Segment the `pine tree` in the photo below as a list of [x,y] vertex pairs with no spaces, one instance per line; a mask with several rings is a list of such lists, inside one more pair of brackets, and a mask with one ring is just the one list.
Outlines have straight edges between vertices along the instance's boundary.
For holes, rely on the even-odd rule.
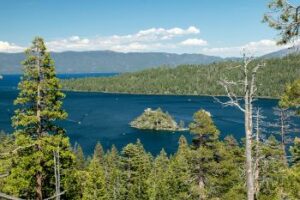
[[194,195],[193,194],[193,179],[191,175],[191,171],[189,163],[190,151],[186,138],[182,135],[179,140],[179,145],[177,153],[170,160],[170,162],[167,174],[167,184],[168,192],[169,199],[176,200],[182,200],[193,199]]
[[165,151],[163,150],[162,150],[155,160],[151,171],[147,181],[148,187],[147,193],[148,193],[149,200],[150,200],[165,199],[163,200],[171,199],[169,194],[168,191],[167,176],[168,170],[169,160]]
[[282,108],[291,108],[296,109],[297,113],[300,114],[300,79],[297,79],[299,80],[295,80],[292,84],[287,85],[285,91],[280,100],[279,105]]
[[193,139],[193,143],[195,147],[198,147],[202,145],[206,146],[210,146],[218,139],[219,135],[219,131],[214,124],[210,113],[204,110],[199,110],[194,114],[193,118],[193,122],[191,122],[189,126],[190,128],[191,133],[195,135],[195,138]]
[[60,91],[61,87],[55,73],[55,67],[49,53],[46,48],[42,38],[37,37],[33,41],[32,46],[26,50],[26,58],[23,63],[24,69],[24,73],[18,87],[20,91],[18,96],[14,103],[18,106],[12,119],[15,130],[16,144],[20,149],[14,159],[13,166],[11,170],[11,174],[6,185],[6,190],[10,193],[16,194],[20,197],[31,198],[35,198],[41,200],[45,197],[53,195],[54,191],[49,188],[54,187],[52,183],[46,181],[54,174],[48,174],[53,172],[53,165],[51,166],[53,159],[53,152],[50,152],[52,148],[59,147],[67,153],[62,152],[62,166],[66,167],[71,164],[72,159],[69,150],[69,142],[62,134],[66,131],[57,125],[56,121],[65,119],[67,116],[66,112],[62,109],[62,101],[64,94]]
[[74,149],[75,158],[76,168],[80,170],[83,170],[85,167],[86,163],[84,154],[82,148],[79,144],[76,143]]
[[87,175],[86,179],[84,183],[83,195],[82,199],[85,200],[96,200],[94,199],[108,200],[108,196],[104,171],[103,166],[101,166],[99,158],[94,155],[93,158],[90,163],[87,170]]
[[146,181],[150,172],[151,166],[151,159],[150,155],[146,153],[139,139],[136,144],[129,144],[125,146],[122,152],[123,159],[122,163],[122,167],[124,171],[125,175],[126,189],[125,199],[136,200],[141,200],[148,199],[147,194],[147,185]]
[[300,138],[296,137],[294,140],[294,144],[290,149],[290,151],[292,155],[292,165],[300,165]]
[[102,146],[100,142],[97,142],[94,150],[94,156],[97,157],[98,160],[102,163],[103,163],[104,151]]
[[127,184],[124,180],[124,176],[122,176],[121,165],[121,161],[117,148],[113,145],[110,151],[108,151],[105,157],[105,161],[104,165],[105,169],[105,173],[107,184],[107,188],[109,199],[114,200],[118,200],[123,199],[123,197],[125,193],[125,185]]
[[286,178],[287,166],[285,165],[285,161],[281,159],[283,154],[280,143],[272,134],[264,143],[261,148],[261,157],[259,165],[260,171],[260,176],[259,183],[260,187],[257,195],[259,199],[283,199],[287,198],[284,183]]
[[286,44],[293,40],[294,39],[299,35],[298,28],[299,30],[299,25],[298,16],[297,7],[290,3],[289,1],[285,0],[270,0],[270,2],[268,6],[270,10],[270,12],[269,12],[264,15],[263,22],[266,22],[272,28],[278,31],[280,31],[280,36],[282,37],[278,40],[278,44]]
[[285,187],[288,192],[290,199],[300,199],[300,138],[295,137],[294,143],[292,147],[290,147],[290,150],[292,157],[291,163],[292,165],[288,172],[286,180],[284,184],[285,184]]

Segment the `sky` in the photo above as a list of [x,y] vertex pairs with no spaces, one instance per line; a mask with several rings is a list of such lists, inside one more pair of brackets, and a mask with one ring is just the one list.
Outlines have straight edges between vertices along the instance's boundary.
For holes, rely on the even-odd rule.
[[123,52],[152,52],[187,53],[199,53],[224,57],[240,56],[244,48],[257,56],[284,48],[276,45],[277,33],[262,22],[263,14],[268,11],[267,5],[270,0],[0,0],[0,52],[21,52],[27,47],[35,36],[43,37],[49,50],[58,52],[67,51],[108,50]]

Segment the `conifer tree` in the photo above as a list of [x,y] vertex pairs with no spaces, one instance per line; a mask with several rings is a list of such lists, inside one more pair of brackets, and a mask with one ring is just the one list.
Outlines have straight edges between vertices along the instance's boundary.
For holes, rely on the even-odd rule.
[[88,167],[86,176],[87,175],[86,179],[84,183],[83,195],[82,199],[85,200],[96,200],[94,199],[108,200],[108,196],[104,171],[103,167],[100,163],[100,162],[99,158],[94,155]]
[[85,164],[86,164],[85,158],[82,148],[79,144],[76,143],[74,149],[75,158],[76,168],[79,170],[83,170],[85,168]]
[[125,188],[126,182],[124,182],[124,176],[122,176],[121,165],[121,161],[117,148],[113,145],[110,151],[108,151],[105,157],[105,164],[104,162],[105,174],[106,178],[108,195],[109,199],[114,200],[119,200],[123,198],[125,192]]
[[69,141],[62,135],[66,131],[57,125],[57,121],[66,119],[67,114],[62,108],[62,99],[64,98],[59,81],[55,73],[55,67],[49,53],[46,48],[42,38],[37,37],[33,41],[31,47],[26,50],[26,58],[23,63],[24,73],[18,87],[20,92],[14,103],[17,107],[14,117],[12,119],[14,129],[15,127],[16,146],[20,147],[18,155],[14,157],[14,164],[11,170],[11,174],[6,185],[6,190],[19,196],[19,197],[42,199],[53,195],[53,190],[50,189],[52,183],[47,181],[54,173],[50,175],[53,171],[53,154],[52,149],[59,147],[65,152],[61,152],[62,166],[66,167],[71,164],[72,157],[69,151]]
[[182,135],[179,140],[179,145],[178,150],[174,157],[171,157],[167,175],[167,179],[168,193],[169,199],[178,200],[184,200],[193,199],[194,197],[192,187],[193,189],[193,180],[191,174],[190,166],[188,160],[190,154],[188,144],[186,138]]
[[194,114],[193,118],[193,122],[191,122],[189,126],[190,128],[191,133],[195,135],[195,138],[193,139],[193,143],[195,147],[198,147],[202,145],[205,146],[210,146],[218,139],[219,135],[219,131],[216,127],[211,117],[210,113],[204,110],[199,110]]
[[294,140],[294,144],[293,145],[290,149],[290,151],[292,155],[292,165],[300,165],[300,138],[296,137]]
[[259,189],[257,195],[258,199],[283,199],[287,198],[284,184],[286,176],[285,174],[287,171],[287,166],[285,165],[285,161],[281,159],[283,154],[279,141],[272,135],[264,142],[261,148],[261,157],[259,166],[260,170]]
[[279,105],[282,108],[291,108],[296,109],[297,113],[300,114],[300,79],[297,79],[299,80],[295,80],[292,84],[287,85],[285,91],[280,100]]
[[151,159],[149,155],[145,151],[139,139],[136,144],[129,144],[125,146],[122,152],[123,159],[122,163],[122,167],[125,173],[126,191],[125,195],[125,199],[136,200],[141,200],[148,199],[147,194],[147,185],[146,181],[150,172],[151,166]]
[[164,200],[170,199],[170,195],[168,190],[169,188],[167,182],[167,176],[168,170],[169,160],[165,151],[163,150],[162,150],[155,160],[151,171],[147,181],[148,187],[148,191],[147,189],[149,200],[166,199]]
[[104,151],[102,146],[100,142],[97,142],[94,150],[94,155],[102,164],[104,160],[103,161],[104,157]]

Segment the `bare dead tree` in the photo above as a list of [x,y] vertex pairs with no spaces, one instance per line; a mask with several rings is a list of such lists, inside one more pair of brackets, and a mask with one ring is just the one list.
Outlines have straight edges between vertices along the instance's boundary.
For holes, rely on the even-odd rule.
[[261,155],[261,149],[260,149],[262,134],[265,130],[264,125],[266,125],[263,120],[266,118],[262,115],[262,111],[261,108],[257,108],[255,111],[254,120],[255,118],[255,124],[254,128],[255,132],[255,148],[254,167],[253,165],[254,173],[254,185],[255,195],[255,199],[258,199],[258,197],[260,189],[260,185],[259,181],[260,175],[260,168],[259,164],[262,158],[265,156]]
[[[291,117],[295,116],[295,112],[288,109],[287,108],[275,107],[274,110],[274,114],[278,117],[275,122],[276,123],[270,123],[270,126],[281,130],[279,131],[280,135],[280,141],[281,147],[283,154],[283,158],[282,158],[286,165],[287,163],[288,165],[286,149],[286,145],[287,145],[292,142],[291,137],[290,139],[290,134],[297,131],[296,129],[296,125],[292,122]],[[277,130],[274,132],[278,134],[278,130]]]
[[[252,123],[253,103],[257,90],[256,83],[256,79],[257,71],[262,67],[266,65],[261,63],[257,64],[253,67],[250,65],[254,59],[253,57],[247,57],[244,53],[243,58],[243,64],[239,66],[235,67],[236,68],[242,70],[242,80],[235,81],[231,80],[223,79],[218,84],[222,85],[226,92],[228,99],[228,101],[223,102],[217,98],[214,98],[224,106],[233,106],[237,108],[244,113],[245,128],[246,146],[245,154],[246,156],[246,173],[247,195],[247,200],[254,200],[255,189],[254,188],[253,164],[252,151],[253,121]],[[235,89],[239,88],[243,87],[243,95],[244,96],[240,97],[236,94]]]
[[55,194],[57,195],[55,198],[56,200],[60,200],[60,195],[58,195],[58,194],[62,193],[60,191],[60,162],[59,147],[58,147],[57,151],[55,151],[53,152],[54,156],[54,165],[55,181],[55,186],[56,190]]

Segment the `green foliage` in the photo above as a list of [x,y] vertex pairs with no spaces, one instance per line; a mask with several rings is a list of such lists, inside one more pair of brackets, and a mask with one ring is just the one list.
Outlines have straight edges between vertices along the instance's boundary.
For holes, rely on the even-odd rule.
[[[56,76],[54,63],[46,49],[42,38],[38,37],[34,39],[30,48],[26,50],[26,60],[23,61],[24,73],[18,86],[19,94],[17,98],[14,102],[18,107],[13,118],[12,117],[13,126],[16,130],[16,132],[20,132],[38,138],[37,131],[41,125],[39,133],[53,134],[64,133],[63,129],[56,125],[55,121],[66,119],[67,113],[62,108],[62,99],[64,98],[64,94],[60,91],[61,87],[58,79]],[[37,115],[38,110],[40,110],[40,116]],[[40,88],[40,95],[38,92],[38,88]]]
[[76,143],[74,149],[74,153],[76,157],[75,164],[76,162],[76,168],[80,170],[84,169],[86,164],[85,158],[82,148],[79,144]]
[[[116,200],[141,199],[154,200],[158,199],[165,200],[177,200],[222,199],[226,200],[237,199],[246,199],[245,176],[245,166],[244,149],[233,136],[227,136],[223,141],[219,139],[219,132],[208,113],[202,109],[194,114],[194,120],[191,125],[194,134],[202,136],[201,142],[197,145],[190,146],[184,136],[180,136],[178,150],[174,155],[168,156],[163,149],[155,158],[146,152],[140,141],[136,143],[125,146],[120,155],[114,146],[105,153],[99,142],[96,146],[94,153],[90,160],[86,160],[79,144],[75,146],[74,152],[70,151],[69,139],[60,134],[53,136],[49,135],[43,137],[39,140],[34,140],[28,135],[20,133],[12,136],[0,134],[0,155],[8,149],[14,150],[16,146],[26,147],[19,150],[17,154],[7,159],[0,159],[0,163],[6,163],[6,165],[0,165],[0,169],[4,172],[9,169],[10,176],[0,179],[1,191],[9,194],[28,199],[35,198],[35,171],[40,168],[45,179],[43,186],[43,193],[47,196],[54,193],[53,151],[59,146],[60,150],[62,189],[67,191],[62,199],[111,199]],[[291,149],[292,161],[291,166],[287,166],[282,159],[282,150],[279,142],[272,136],[266,140],[259,143],[259,189],[257,195],[258,199],[268,200],[273,199],[299,199],[300,194],[299,165],[299,139],[296,139]],[[38,142],[42,151],[35,151],[36,147],[29,145]],[[44,157],[43,165],[39,164],[37,157]]]
[[123,175],[123,170],[121,160],[121,158],[115,146],[112,146],[111,150],[106,154],[105,158],[105,162],[104,164],[106,177],[107,185],[107,189],[109,197],[109,199],[113,200],[117,200],[124,199],[124,195],[126,192],[125,183],[126,185],[125,179]]
[[83,196],[82,199],[85,200],[96,200],[94,199],[108,200],[108,195],[106,187],[106,182],[103,168],[98,157],[97,158],[95,154],[89,165],[87,169],[86,178],[84,182]]
[[296,137],[294,140],[294,144],[290,149],[290,151],[292,155],[292,164],[295,165],[300,165],[300,138]]
[[[150,69],[139,72],[131,73],[125,73],[118,76],[101,78],[85,78],[66,80],[62,81],[63,89],[77,91],[97,91],[115,93],[144,94],[158,94],[193,95],[224,95],[224,88],[220,85],[218,83],[222,77],[226,76],[230,80],[236,80],[242,77],[242,71],[233,70],[229,70],[229,68],[234,67],[240,64],[239,62],[227,61],[206,65],[182,65],[175,68],[159,67],[161,68]],[[280,97],[284,90],[284,85],[293,81],[300,76],[300,55],[289,55],[288,57],[265,60],[266,66],[261,69],[257,75],[258,96],[271,97]],[[242,95],[243,91],[237,88],[236,94]],[[254,65],[262,60],[251,63]]]
[[151,159],[150,155],[146,153],[142,145],[138,139],[137,144],[129,144],[123,149],[122,154],[123,159],[122,160],[122,168],[124,173],[126,185],[125,188],[126,189],[125,194],[125,199],[136,200],[140,200],[147,199],[147,183],[146,181],[151,169]]
[[275,137],[271,135],[264,143],[261,147],[261,151],[259,161],[259,171],[260,175],[259,182],[258,198],[266,200],[269,199],[282,199],[287,198],[286,189],[284,182],[289,180],[286,179],[287,169],[285,162],[282,158],[283,152],[279,142],[277,141]]
[[147,180],[148,190],[147,188],[147,193],[149,200],[164,199],[171,199],[171,196],[169,192],[168,181],[167,183],[168,173],[169,160],[165,151],[163,149],[154,161],[152,168]]
[[152,108],[147,108],[144,112],[130,123],[131,126],[135,128],[141,129],[156,130],[165,130],[170,131],[183,130],[184,127],[180,127],[168,112],[164,112],[159,108],[155,110],[150,109]]
[[212,143],[213,143],[218,139],[219,135],[219,131],[216,127],[211,117],[210,113],[204,110],[200,110],[195,113],[193,117],[193,121],[190,123],[189,127],[192,134],[196,135],[196,136],[193,140],[194,146],[198,147],[202,145],[206,146],[213,145]]
[[278,31],[280,31],[280,35],[281,37],[278,42],[278,44],[286,44],[296,38],[299,34],[298,30],[299,28],[299,22],[297,22],[298,16],[297,17],[296,7],[291,4],[286,0],[271,0],[268,6],[270,11],[264,15],[263,22],[266,22],[272,28]]
[[24,73],[18,87],[19,93],[15,103],[17,107],[15,114],[12,119],[12,124],[15,129],[14,136],[14,143],[15,151],[10,152],[11,160],[11,165],[9,169],[9,176],[5,178],[2,190],[7,193],[23,198],[30,199],[41,199],[44,197],[49,197],[55,194],[54,157],[54,152],[59,152],[60,160],[61,180],[64,181],[67,175],[65,170],[73,165],[74,156],[70,149],[70,143],[68,138],[62,133],[66,132],[61,127],[57,126],[57,121],[65,119],[67,116],[66,112],[62,109],[62,101],[64,94],[60,91],[61,87],[59,81],[55,73],[55,67],[50,55],[47,51],[42,38],[38,37],[34,39],[30,48],[26,50],[26,58],[23,63],[24,69]]
[[292,108],[296,109],[300,114],[300,79],[296,80],[292,83],[287,85],[287,86],[284,93],[281,97],[279,104],[280,107],[285,108]]
[[[66,179],[67,173],[67,169],[74,164],[74,155],[70,150],[70,146],[69,139],[61,135],[50,136],[45,136],[37,141],[32,140],[29,136],[26,136],[22,134],[17,134],[15,141],[16,146],[27,146],[27,148],[20,149],[17,154],[13,156],[12,160],[12,164],[10,170],[10,174],[5,180],[5,185],[2,191],[13,195],[25,198],[35,198],[35,189],[36,183],[35,176],[37,171],[41,172],[43,176],[43,191],[44,195],[48,196],[52,196],[55,192],[54,165],[53,152],[59,149],[60,157],[61,179],[63,183]],[[41,150],[37,150],[37,145],[39,146]],[[41,163],[39,158],[43,158]],[[28,145],[33,143],[33,146]]]
[[94,157],[95,157],[100,161],[98,162],[103,163],[104,159],[104,151],[102,146],[100,142],[97,142],[97,143],[94,150]]

